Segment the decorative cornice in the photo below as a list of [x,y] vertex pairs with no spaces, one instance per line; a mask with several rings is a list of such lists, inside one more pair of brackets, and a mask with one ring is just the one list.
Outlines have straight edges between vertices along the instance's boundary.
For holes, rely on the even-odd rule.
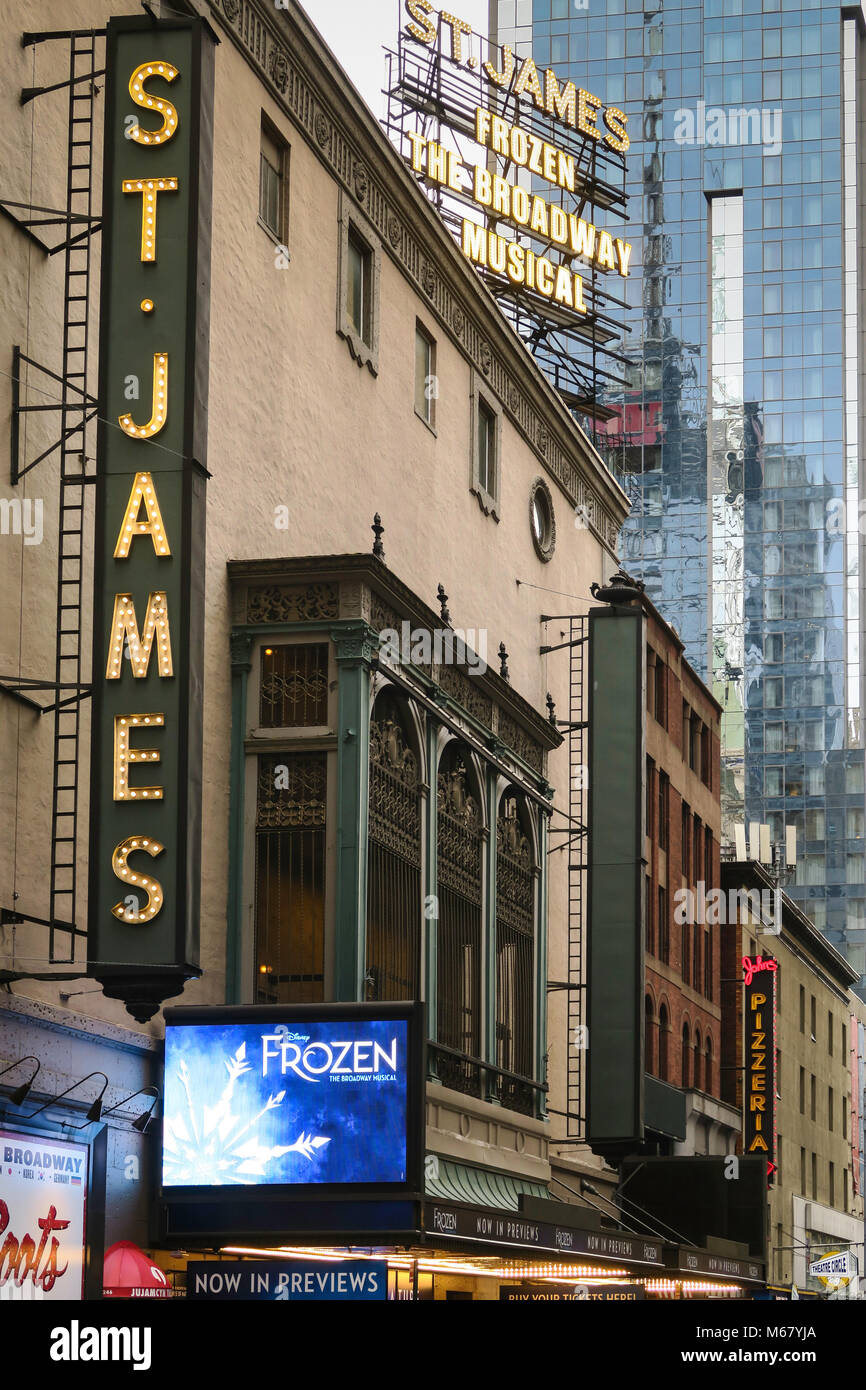
[[[236,591],[257,594],[307,593],[328,594],[331,616],[339,609],[341,630],[366,627],[376,633],[373,603],[397,630],[405,619],[414,627],[434,631],[441,628],[441,617],[415,594],[385,563],[368,553],[325,556],[299,556],[226,562],[230,586]],[[470,676],[461,669],[456,676],[491,704],[497,730],[503,720],[511,735],[511,746],[523,757],[519,732],[535,745],[548,750],[559,747],[563,740],[557,728],[488,665],[485,671]],[[344,623],[343,594],[355,590],[359,582],[373,598],[366,600],[365,623],[354,616]],[[466,696],[447,687],[456,685],[451,668],[445,668],[444,694],[466,708]],[[294,615],[294,620],[310,619],[306,609]],[[325,619],[321,625],[337,633],[337,625]],[[476,707],[474,713],[480,727],[485,727]],[[432,687],[436,681],[434,671],[427,673]],[[288,614],[279,621],[290,622],[293,618]],[[257,623],[259,619],[248,617],[248,623]],[[244,625],[236,620],[236,630]],[[537,760],[529,758],[530,767]]]
[[263,0],[207,0],[215,20],[225,30],[337,182],[357,202],[381,238],[383,248],[419,292],[426,296],[440,321],[471,363],[482,373],[536,457],[609,552],[615,556],[619,530],[630,509],[627,498],[507,321],[406,169],[399,156],[299,6],[288,0],[288,8],[277,10]]

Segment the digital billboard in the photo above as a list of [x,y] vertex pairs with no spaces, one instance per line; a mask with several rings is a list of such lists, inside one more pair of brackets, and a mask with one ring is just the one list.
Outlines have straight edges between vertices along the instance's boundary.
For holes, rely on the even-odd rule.
[[181,1008],[166,1011],[162,1184],[166,1198],[179,1189],[189,1190],[280,1188],[285,1195],[287,1189],[407,1191],[416,1186],[420,1147],[418,1120],[423,1079],[416,1005],[243,1006],[223,1009]]

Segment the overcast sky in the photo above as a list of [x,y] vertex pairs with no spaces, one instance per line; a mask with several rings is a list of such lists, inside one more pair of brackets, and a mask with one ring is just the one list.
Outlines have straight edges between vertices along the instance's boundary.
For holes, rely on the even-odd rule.
[[[301,4],[378,119],[382,118],[384,99],[381,94],[385,76],[383,46],[395,47],[399,28],[406,18],[402,0],[301,0]],[[448,7],[480,33],[487,33],[488,0],[460,0],[459,5]],[[434,9],[444,8],[444,0],[434,0]]]

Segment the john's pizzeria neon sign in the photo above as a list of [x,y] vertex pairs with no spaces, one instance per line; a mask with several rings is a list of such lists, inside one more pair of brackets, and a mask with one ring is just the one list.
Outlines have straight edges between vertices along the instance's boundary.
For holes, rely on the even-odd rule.
[[745,1004],[745,1088],[744,1153],[764,1156],[772,1165],[775,1145],[775,981],[778,965],[776,959],[759,956],[755,958],[744,956],[742,960]]

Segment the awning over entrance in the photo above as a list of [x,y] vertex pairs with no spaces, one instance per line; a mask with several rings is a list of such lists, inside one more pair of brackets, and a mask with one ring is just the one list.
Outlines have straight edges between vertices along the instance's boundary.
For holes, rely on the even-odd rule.
[[447,1201],[457,1201],[490,1206],[501,1210],[518,1211],[520,1194],[546,1199],[550,1193],[542,1183],[477,1168],[439,1157],[432,1173],[428,1170],[425,1181],[426,1196]]
[[169,1282],[163,1270],[152,1261],[149,1256],[132,1242],[122,1241],[114,1244],[105,1253],[103,1279],[103,1297],[138,1298],[169,1298],[171,1294]]

